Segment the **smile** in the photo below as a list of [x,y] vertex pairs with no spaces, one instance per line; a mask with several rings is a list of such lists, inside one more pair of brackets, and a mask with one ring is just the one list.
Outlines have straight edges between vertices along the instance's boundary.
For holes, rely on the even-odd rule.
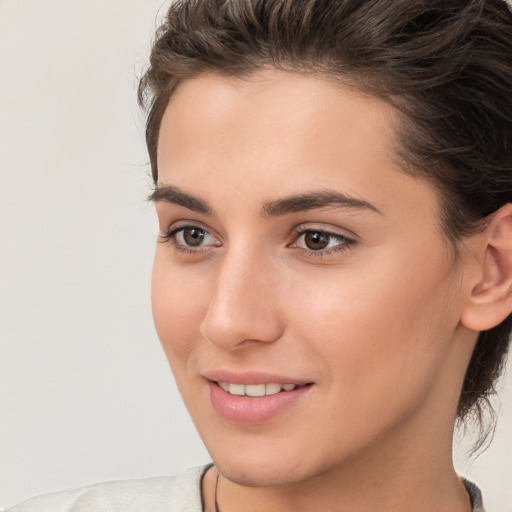
[[266,422],[279,415],[292,406],[306,399],[314,385],[313,383],[280,383],[271,381],[267,383],[254,383],[248,384],[232,382],[225,380],[216,379],[207,381],[211,403],[218,414],[229,422],[241,424],[256,424]]
[[218,381],[217,383],[223,390],[232,395],[252,397],[258,397],[274,395],[283,391],[293,391],[300,386],[296,384],[281,384],[277,383],[257,384],[248,384],[232,383],[224,381]]

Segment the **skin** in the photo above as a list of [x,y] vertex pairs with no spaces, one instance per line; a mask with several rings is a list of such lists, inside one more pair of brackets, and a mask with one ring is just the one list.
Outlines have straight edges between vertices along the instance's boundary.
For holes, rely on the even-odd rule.
[[[452,466],[451,443],[458,396],[480,325],[470,313],[468,304],[480,279],[484,243],[479,238],[461,245],[457,258],[440,229],[438,194],[429,184],[404,173],[394,158],[396,113],[384,102],[319,78],[266,69],[243,81],[209,73],[181,84],[172,96],[162,122],[158,148],[159,188],[172,187],[203,202],[210,212],[176,203],[176,195],[155,200],[162,238],[156,249],[152,288],[155,325],[181,393],[196,426],[221,475],[217,496],[221,512],[240,510],[333,510],[342,511],[471,510],[468,497]],[[313,383],[304,397],[268,421],[244,425],[225,420],[213,408],[204,374],[214,369],[267,372]],[[358,205],[333,205],[272,215],[261,213],[265,206],[282,198],[327,191],[341,193]],[[328,249],[308,250],[306,234],[327,233]],[[182,229],[192,226],[207,231],[200,246],[187,246],[191,231]],[[211,471],[204,480],[205,503],[211,509],[214,477]]]

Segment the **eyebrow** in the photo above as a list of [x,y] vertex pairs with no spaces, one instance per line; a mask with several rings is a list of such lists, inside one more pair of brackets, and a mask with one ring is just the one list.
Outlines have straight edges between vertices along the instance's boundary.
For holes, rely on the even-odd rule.
[[148,200],[155,202],[165,202],[184,207],[192,211],[203,214],[212,215],[213,211],[208,203],[196,197],[182,191],[176,187],[168,185],[160,185],[149,195]]
[[327,190],[325,191],[317,191],[267,202],[262,209],[262,216],[268,217],[271,216],[277,216],[315,209],[334,207],[340,207],[350,209],[366,209],[382,215],[382,213],[373,205],[367,201],[349,196],[336,191]]
[[[261,212],[262,217],[272,217],[316,209],[334,207],[340,207],[350,209],[365,209],[382,215],[382,213],[372,204],[364,200],[346,195],[336,191],[328,190],[324,190],[292,196],[276,200],[268,201],[263,205]],[[198,213],[209,215],[213,215],[213,210],[207,202],[183,191],[176,187],[169,185],[160,185],[149,195],[148,200],[155,202],[166,202],[187,208]]]

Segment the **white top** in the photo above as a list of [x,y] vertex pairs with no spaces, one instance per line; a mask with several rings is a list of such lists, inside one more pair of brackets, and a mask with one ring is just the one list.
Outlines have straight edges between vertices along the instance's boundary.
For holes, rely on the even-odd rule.
[[[201,483],[202,477],[210,465],[186,469],[174,476],[158,477],[137,480],[115,481],[96,484],[72,490],[44,495],[30,499],[4,512],[202,512]],[[474,484],[463,480],[471,499],[473,512],[484,512],[480,490]]]
[[83,487],[78,489],[44,495],[32,498],[6,511],[7,512],[176,512],[202,512],[201,487],[201,478],[209,465],[184,470],[176,475],[164,477],[156,477],[144,479],[106,482]]

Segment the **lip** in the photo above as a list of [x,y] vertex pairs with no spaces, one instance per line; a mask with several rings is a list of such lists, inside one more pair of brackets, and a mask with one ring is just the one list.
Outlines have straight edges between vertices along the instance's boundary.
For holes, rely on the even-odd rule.
[[254,371],[247,371],[237,372],[225,369],[206,371],[202,374],[204,378],[210,381],[217,382],[221,381],[233,383],[237,383],[247,385],[252,385],[272,383],[283,384],[296,384],[300,386],[303,386],[312,382],[313,381],[301,378],[297,378],[292,376],[284,376],[266,372]]
[[[282,413],[304,398],[312,388],[311,382],[291,377],[280,376],[273,374],[257,372],[246,372],[238,373],[222,370],[209,372],[203,375],[207,382],[211,402],[216,412],[227,421],[240,424],[259,424],[269,421]],[[233,395],[222,389],[216,382],[220,381],[243,384],[264,384],[268,383],[287,384],[296,384],[300,387],[290,391],[283,391],[276,394],[257,397],[250,397]]]

